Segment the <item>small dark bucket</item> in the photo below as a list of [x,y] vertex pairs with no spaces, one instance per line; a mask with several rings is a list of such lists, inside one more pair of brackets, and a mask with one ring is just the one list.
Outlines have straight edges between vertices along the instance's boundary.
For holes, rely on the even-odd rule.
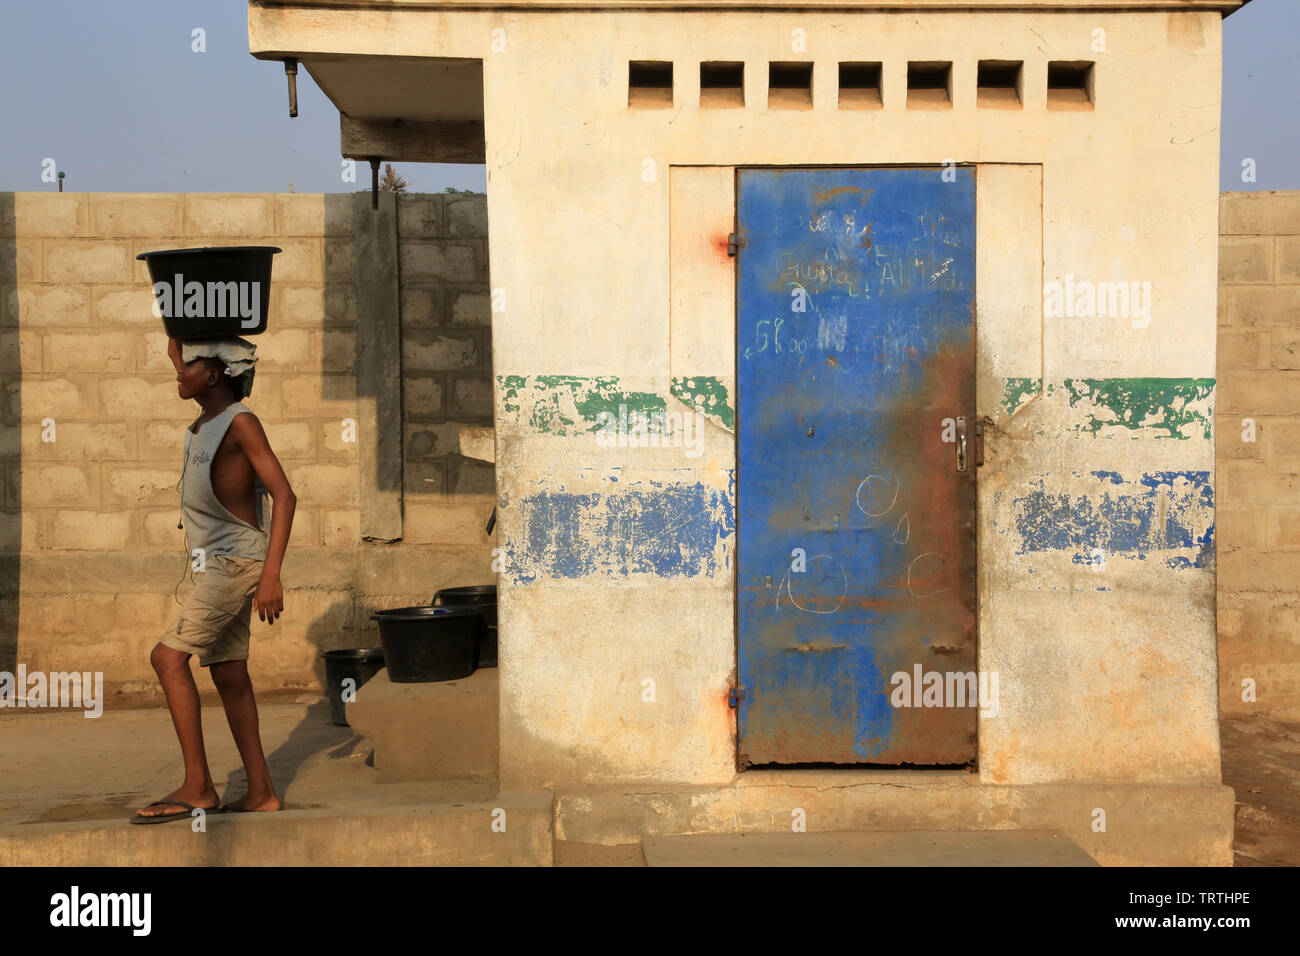
[[401,683],[429,682],[451,680],[469,676],[475,670],[475,651],[482,625],[478,612],[469,609],[436,607],[424,605],[375,612],[371,617],[378,622],[384,656],[390,681]]
[[273,255],[282,251],[276,246],[233,246],[169,250],[140,253],[136,258],[145,261],[148,267],[156,300],[155,313],[161,315],[168,337],[180,339],[207,339],[261,334],[267,327]]
[[345,689],[344,680],[353,680],[352,691],[358,689],[385,666],[382,648],[330,650],[322,655],[325,661],[327,694],[330,706],[331,722],[336,725],[347,726],[344,693]]
[[484,627],[477,650],[477,667],[496,667],[498,662],[497,621],[497,596],[495,584],[440,589],[435,593],[432,605],[451,608],[468,608],[477,611],[482,617]]

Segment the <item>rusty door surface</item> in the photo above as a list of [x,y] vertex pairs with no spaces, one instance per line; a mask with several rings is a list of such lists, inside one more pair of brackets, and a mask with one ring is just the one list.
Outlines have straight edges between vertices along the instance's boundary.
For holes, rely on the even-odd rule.
[[[973,170],[962,168],[737,169],[737,370],[738,514],[737,591],[738,757],[741,766],[799,763],[957,765],[975,761],[976,707],[960,693],[975,676],[975,338],[975,188]],[[922,695],[935,674],[954,692]],[[967,458],[959,461],[964,423]]]

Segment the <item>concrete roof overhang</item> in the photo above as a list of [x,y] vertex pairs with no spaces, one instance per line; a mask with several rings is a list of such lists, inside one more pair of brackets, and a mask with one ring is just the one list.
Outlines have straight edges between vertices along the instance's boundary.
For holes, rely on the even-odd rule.
[[945,11],[1034,12],[1216,11],[1227,16],[1250,0],[249,0],[250,53],[261,60],[298,60],[341,113],[342,156],[355,159],[376,158],[429,162],[476,163],[484,162],[482,61],[478,58],[401,55],[403,43],[387,36],[377,43],[375,38],[392,29],[388,17],[421,12],[440,13],[497,9],[560,12],[564,10],[813,10],[939,12]]

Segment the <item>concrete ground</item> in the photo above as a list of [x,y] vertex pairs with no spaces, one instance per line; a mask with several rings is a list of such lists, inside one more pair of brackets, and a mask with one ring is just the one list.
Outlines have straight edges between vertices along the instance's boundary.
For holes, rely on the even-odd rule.
[[[89,821],[125,821],[134,809],[173,790],[182,780],[179,753],[167,711],[155,708],[109,709],[97,720],[75,713],[0,710],[0,820],[0,832],[21,833],[33,824],[84,826]],[[497,790],[493,780],[376,784],[369,743],[347,728],[330,725],[326,701],[313,693],[291,692],[261,696],[262,734],[273,776],[287,810],[344,811],[435,805],[466,806],[490,800]],[[1235,853],[1237,866],[1300,865],[1300,724],[1257,718],[1225,718],[1222,725],[1224,780],[1237,794]],[[244,793],[243,773],[221,709],[214,701],[202,711],[210,764],[222,801],[233,801]],[[587,846],[556,843],[553,861],[558,865],[643,865],[652,848]],[[659,846],[661,857],[672,846]]]
[[[77,712],[0,710],[0,812],[0,827],[16,824],[125,819],[137,808],[165,795],[180,785],[183,776],[179,750],[167,710],[107,708],[101,717],[89,720]],[[376,790],[374,770],[369,766],[370,744],[347,728],[330,724],[327,700],[316,694],[263,694],[259,701],[262,735],[271,773],[286,809],[373,808],[379,800],[401,803],[485,800],[497,792],[493,781],[397,783]],[[235,801],[246,791],[244,773],[220,705],[203,707],[205,740],[211,771],[223,803]]]
[[1223,782],[1235,790],[1237,806],[1235,822],[1234,855],[1236,866],[1300,866],[1300,723],[1253,717],[1226,717],[1221,720]]

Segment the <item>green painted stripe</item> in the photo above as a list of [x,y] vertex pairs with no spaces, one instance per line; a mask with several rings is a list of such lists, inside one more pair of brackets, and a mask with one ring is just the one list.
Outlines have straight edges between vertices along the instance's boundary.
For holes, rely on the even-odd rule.
[[[623,389],[617,376],[581,376],[552,374],[535,376],[499,375],[497,381],[502,394],[504,411],[521,426],[537,432],[565,436],[596,431],[604,421],[618,420],[624,409],[628,417],[668,411],[668,398],[658,393]],[[731,428],[735,425],[734,411],[729,404],[727,390],[719,378],[708,376],[672,378],[670,385],[670,396]]]

